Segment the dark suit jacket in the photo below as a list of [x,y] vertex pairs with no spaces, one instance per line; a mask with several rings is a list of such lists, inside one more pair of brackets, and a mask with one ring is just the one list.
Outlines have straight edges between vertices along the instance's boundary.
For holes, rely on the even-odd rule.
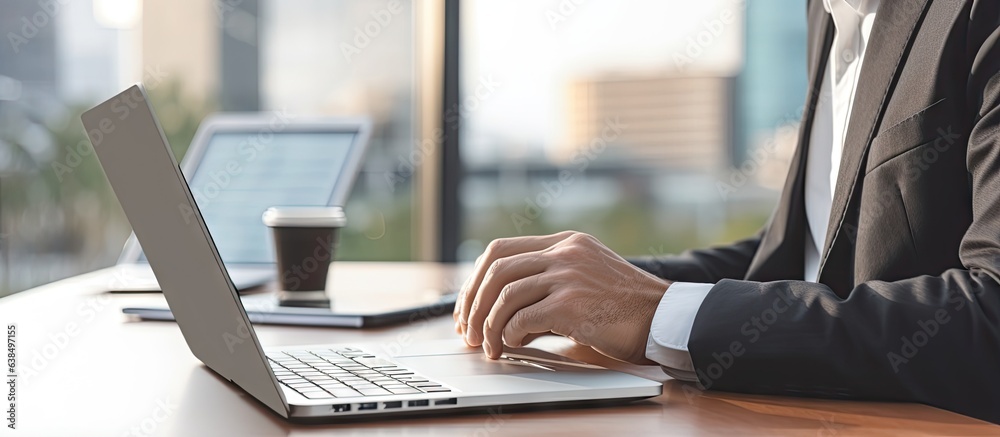
[[797,148],[776,212],[759,235],[729,246],[688,252],[679,256],[634,261],[643,268],[669,280],[716,283],[697,314],[688,347],[703,388],[756,393],[912,401],[920,402],[1000,423],[1000,83],[1000,0],[881,0],[861,72],[839,172],[818,283],[804,282],[804,247],[807,230],[804,205],[805,162],[812,119],[833,35],[832,21],[819,0],[810,1],[808,49],[810,88]]

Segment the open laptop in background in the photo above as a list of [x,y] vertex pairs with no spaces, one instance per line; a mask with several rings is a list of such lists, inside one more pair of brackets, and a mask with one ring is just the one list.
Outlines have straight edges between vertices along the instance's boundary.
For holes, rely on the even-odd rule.
[[[438,414],[460,409],[486,409],[499,406],[593,403],[647,398],[662,394],[661,383],[555,356],[539,356],[531,349],[505,350],[504,358],[491,362],[480,350],[465,347],[459,339],[427,342],[412,341],[399,348],[337,344],[306,346],[262,348],[191,191],[174,158],[141,86],[134,86],[83,114],[82,119],[101,165],[141,244],[191,352],[221,377],[232,382],[278,414],[287,419],[336,421],[343,418],[403,414]],[[116,111],[128,104],[130,111]]]
[[[278,111],[256,113],[212,115],[202,122],[182,162],[181,167],[238,291],[253,288],[273,280],[276,275],[273,246],[267,228],[261,222],[261,215],[268,207],[281,205],[310,206],[345,205],[370,138],[371,124],[368,119],[339,117],[305,118]],[[111,292],[153,292],[161,290],[134,233],[128,239],[115,267],[114,278],[108,287]]]

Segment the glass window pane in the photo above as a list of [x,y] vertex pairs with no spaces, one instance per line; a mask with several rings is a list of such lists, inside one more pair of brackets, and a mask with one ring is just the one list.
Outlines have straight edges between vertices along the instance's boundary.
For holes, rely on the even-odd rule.
[[[734,240],[755,232],[769,216],[787,165],[781,160],[790,146],[784,126],[797,122],[796,111],[804,97],[804,6],[769,0],[754,2],[747,12],[742,1],[636,0],[605,2],[471,0],[462,3],[462,153],[466,174],[461,190],[465,228],[459,258],[472,260],[492,238],[555,232],[569,228],[592,233],[619,253],[635,255],[673,253],[686,248]],[[751,151],[777,143],[782,144],[762,162],[746,163]],[[745,53],[756,56],[751,64],[744,63]],[[760,50],[765,43],[777,46],[771,50]]]
[[263,3],[261,50],[261,92],[264,109],[281,109],[301,114],[364,115],[372,117],[375,127],[363,171],[345,208],[349,222],[338,253],[338,260],[411,260],[411,178],[393,173],[394,177],[386,178],[410,152],[413,146],[413,113],[414,49],[412,3],[407,1],[385,2],[306,0],[268,0]]
[[[414,45],[411,1],[373,2],[358,0],[246,0],[234,3],[197,0],[76,0],[68,2],[0,2],[0,31],[6,38],[0,46],[0,295],[114,264],[129,233],[128,225],[86,140],[79,118],[81,112],[135,82],[144,81],[165,132],[180,159],[203,118],[225,106],[220,98],[224,90],[243,95],[260,95],[260,110],[280,110],[299,115],[367,115],[374,119],[375,129],[365,165],[346,208],[349,221],[338,256],[342,259],[406,260],[411,258],[411,182],[409,173],[386,177],[412,151]],[[260,83],[248,79],[256,75],[223,77],[223,66],[231,61],[225,41],[241,43],[242,60],[258,58]]]
[[114,263],[129,228],[86,141],[79,115],[83,110],[116,92],[123,83],[136,80],[130,66],[139,67],[135,30],[141,18],[135,1],[120,1],[114,17],[102,13],[102,1],[81,0],[70,2],[3,2],[0,6],[0,34],[4,34],[4,43],[0,45],[0,295]]

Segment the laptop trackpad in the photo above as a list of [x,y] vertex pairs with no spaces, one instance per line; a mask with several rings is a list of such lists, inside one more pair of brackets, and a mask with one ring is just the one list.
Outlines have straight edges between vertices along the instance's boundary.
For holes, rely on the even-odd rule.
[[386,350],[393,360],[423,374],[428,374],[424,370],[448,369],[444,374],[454,376],[463,375],[544,373],[602,371],[602,368],[542,350],[531,348],[513,348],[505,347],[504,354],[499,360],[489,360],[480,348],[468,347],[460,338],[415,342],[394,351]]
[[564,373],[512,364],[502,361],[490,360],[480,353],[475,355],[445,355],[418,357],[407,357],[395,359],[398,363],[424,376],[463,391],[506,393],[529,393],[543,391],[553,391],[570,390],[580,388],[572,380],[580,377],[572,372]]
[[496,374],[509,374],[545,372],[545,370],[528,368],[521,366],[506,364],[496,361],[490,360],[480,353],[475,355],[439,355],[419,357],[405,357],[394,359],[401,365],[420,374],[432,377],[436,375],[447,376],[466,376]]
[[560,374],[581,374],[597,372],[601,370],[544,364],[522,360],[513,360],[509,359],[491,360],[481,353],[474,354],[440,355],[397,357],[393,360],[419,374],[431,377],[438,375],[451,377],[458,376],[505,375],[515,375],[531,377],[540,375],[549,376]]
[[[383,352],[387,352],[393,358],[411,357],[418,357],[444,355],[476,355],[486,358],[481,348],[468,347],[463,340],[456,338],[415,342],[405,346],[393,348],[383,347]],[[504,346],[504,354],[500,361],[504,361],[506,358],[521,360],[528,362],[540,364],[546,367],[562,367],[566,366],[595,369],[602,369],[598,366],[595,366],[543,350],[529,347],[515,348]]]

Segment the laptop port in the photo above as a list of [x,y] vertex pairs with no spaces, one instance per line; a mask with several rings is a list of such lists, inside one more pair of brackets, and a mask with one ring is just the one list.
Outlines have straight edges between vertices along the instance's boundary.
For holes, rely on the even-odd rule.
[[392,401],[390,402],[384,402],[383,405],[384,409],[401,408],[402,406],[402,401]]
[[332,406],[332,411],[335,412],[347,412],[351,411],[351,404],[337,404]]
[[436,400],[433,405],[457,405],[457,398],[448,398],[450,399],[446,399]]
[[376,410],[378,405],[377,402],[370,402],[368,403],[360,403],[358,406],[358,410]]
[[408,406],[411,407],[415,407],[426,406],[430,405],[428,400],[417,400],[415,401],[408,401]]

